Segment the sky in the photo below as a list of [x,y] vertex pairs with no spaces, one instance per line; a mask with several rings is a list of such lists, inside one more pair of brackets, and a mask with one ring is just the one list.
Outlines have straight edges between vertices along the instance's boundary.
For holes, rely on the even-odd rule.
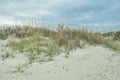
[[104,24],[104,28],[107,25],[111,26],[108,28],[111,30],[120,30],[120,25],[119,27],[120,21],[120,0],[0,0],[0,24],[13,24],[17,23],[18,24],[22,24],[23,22],[34,21],[42,22],[48,24],[56,24],[60,23],[76,25],[84,25],[82,24],[91,25],[97,25],[96,27],[104,30],[103,27],[99,27]]

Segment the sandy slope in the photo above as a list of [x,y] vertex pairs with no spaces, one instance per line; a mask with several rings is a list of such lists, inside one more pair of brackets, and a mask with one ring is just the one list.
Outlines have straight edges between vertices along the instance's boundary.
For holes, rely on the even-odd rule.
[[11,58],[7,59],[4,61],[0,61],[0,80],[120,80],[120,54],[117,54],[117,52],[113,52],[112,50],[105,48],[101,46],[90,46],[84,49],[77,49],[71,52],[69,56],[69,58],[65,58],[64,55],[59,55],[61,56],[56,57],[54,61],[42,63],[33,63],[33,64],[28,66],[25,68],[23,73],[15,72],[16,67],[17,65],[25,63],[27,61],[25,57],[21,54],[18,54],[14,57],[16,58]]

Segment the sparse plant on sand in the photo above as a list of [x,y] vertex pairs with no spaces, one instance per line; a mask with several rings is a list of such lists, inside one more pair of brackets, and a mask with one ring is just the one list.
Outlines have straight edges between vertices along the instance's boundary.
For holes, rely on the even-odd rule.
[[12,58],[15,56],[11,53],[7,52],[6,53],[2,53],[1,55],[1,59],[4,60],[11,57]]
[[16,66],[16,71],[13,72],[18,72],[23,73],[25,71],[21,68],[23,68],[23,65],[20,65]]

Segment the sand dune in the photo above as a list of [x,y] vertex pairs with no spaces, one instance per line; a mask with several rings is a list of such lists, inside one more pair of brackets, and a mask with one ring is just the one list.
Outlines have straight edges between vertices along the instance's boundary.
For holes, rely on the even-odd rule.
[[115,52],[107,48],[105,48],[102,46],[89,46],[83,49],[77,49],[71,52],[68,58],[65,58],[64,55],[56,56],[53,61],[48,62],[38,63],[36,62],[32,64],[27,66],[22,69],[25,72],[15,72],[16,68],[17,65],[22,64],[27,62],[26,58],[23,54],[19,54],[15,55],[15,58],[9,58],[3,61],[0,61],[0,80],[119,80],[120,78],[120,54],[116,54],[119,52]]

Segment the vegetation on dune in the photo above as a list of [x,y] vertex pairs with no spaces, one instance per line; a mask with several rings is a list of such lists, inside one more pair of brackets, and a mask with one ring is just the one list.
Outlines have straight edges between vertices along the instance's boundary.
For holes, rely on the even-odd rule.
[[120,31],[115,31],[117,32],[111,32],[103,33],[103,36],[107,37],[111,37],[113,41],[114,40],[120,40]]
[[57,29],[57,33],[58,33],[56,38],[54,39],[57,39],[56,42],[57,40],[57,44],[62,46],[63,45],[70,45],[69,41],[70,42],[73,41],[72,44],[72,45],[76,45],[73,47],[84,47],[82,45],[84,44],[80,44],[80,41],[85,41],[90,44],[100,44],[105,45],[105,46],[113,49],[116,50],[118,49],[113,43],[112,41],[107,41],[109,40],[105,39],[105,37],[100,34],[97,34],[87,30],[76,29],[72,29],[67,27],[64,27],[64,25],[59,25],[59,27]]
[[43,62],[44,61],[44,57],[46,57],[47,55],[48,59],[48,60],[52,59],[52,56],[56,54],[59,49],[58,47],[57,49],[57,47],[52,40],[46,38],[41,35],[41,34],[36,33],[28,37],[22,38],[18,41],[16,40],[10,40],[7,45],[8,46],[10,47],[14,50],[18,50],[22,53],[27,52],[26,56],[27,56],[31,63],[32,62],[36,60],[34,59],[38,59],[38,57],[40,61],[40,58]]
[[[9,47],[13,49],[13,50],[17,50],[23,53],[25,52],[27,57],[28,57],[30,63],[31,63],[35,61],[48,61],[52,60],[54,55],[57,55],[64,51],[66,54],[66,56],[72,50],[76,48],[84,48],[85,44],[101,44],[106,46],[107,47],[111,48],[115,50],[118,50],[118,46],[117,48],[112,42],[107,40],[102,34],[94,33],[90,31],[86,30],[82,29],[84,30],[73,28],[65,27],[64,24],[59,24],[56,30],[52,30],[48,28],[40,27],[34,27],[28,26],[12,28],[8,28],[4,30],[0,30],[4,33],[0,33],[0,38],[3,39],[7,38],[9,36],[14,34],[17,38],[19,38],[18,40],[14,39],[8,41],[7,47]],[[119,32],[116,32],[116,36],[119,36]]]
[[116,33],[115,31],[115,35],[114,39],[116,40],[120,40],[120,31],[117,31]]

